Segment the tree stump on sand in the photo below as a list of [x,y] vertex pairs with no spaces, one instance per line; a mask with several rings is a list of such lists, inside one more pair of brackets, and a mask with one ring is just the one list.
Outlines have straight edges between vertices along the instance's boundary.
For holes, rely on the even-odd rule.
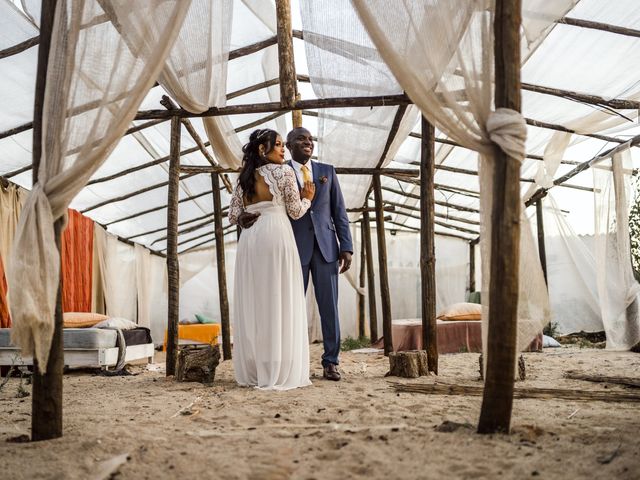
[[395,376],[407,378],[415,378],[428,375],[428,364],[426,352],[421,350],[416,350],[412,351],[392,352],[389,353],[390,372],[386,376]]
[[176,380],[180,382],[198,382],[208,384],[213,383],[215,374],[215,370],[219,363],[220,359],[219,345],[201,348],[187,347],[183,348],[179,351],[177,363]]
[[[518,369],[518,375],[517,379],[524,381],[526,378],[526,367],[523,355],[519,355],[517,363]],[[480,379],[484,381],[483,353],[479,355],[479,367]]]

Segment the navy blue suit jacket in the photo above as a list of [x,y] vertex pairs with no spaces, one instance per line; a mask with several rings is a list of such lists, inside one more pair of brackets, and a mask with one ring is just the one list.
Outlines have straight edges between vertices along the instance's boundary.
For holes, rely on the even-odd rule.
[[314,162],[312,172],[316,190],[310,209],[300,219],[291,221],[302,265],[310,264],[316,240],[325,262],[336,262],[341,251],[353,252],[353,245],[344,200],[334,167],[328,164]]

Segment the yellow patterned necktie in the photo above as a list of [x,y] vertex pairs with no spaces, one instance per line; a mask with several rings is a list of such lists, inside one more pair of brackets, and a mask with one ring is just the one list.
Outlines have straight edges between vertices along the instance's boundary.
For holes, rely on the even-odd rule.
[[306,183],[307,182],[312,182],[312,178],[308,167],[306,165],[302,165],[301,168],[302,173],[303,177],[303,181]]

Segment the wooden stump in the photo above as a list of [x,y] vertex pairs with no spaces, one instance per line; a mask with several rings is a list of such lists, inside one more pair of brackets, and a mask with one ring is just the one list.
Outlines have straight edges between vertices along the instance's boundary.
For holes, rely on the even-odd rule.
[[220,359],[219,345],[214,346],[207,346],[203,348],[186,347],[181,349],[179,353],[177,363],[176,380],[180,382],[198,382],[206,384],[214,383],[215,370],[219,363]]
[[426,352],[421,350],[416,350],[412,351],[390,352],[389,356],[390,370],[387,376],[395,376],[409,378],[415,378],[428,375],[428,364]]
[[[526,378],[526,367],[523,355],[518,356],[518,378],[524,381]],[[479,367],[480,379],[484,381],[483,353],[479,355]]]

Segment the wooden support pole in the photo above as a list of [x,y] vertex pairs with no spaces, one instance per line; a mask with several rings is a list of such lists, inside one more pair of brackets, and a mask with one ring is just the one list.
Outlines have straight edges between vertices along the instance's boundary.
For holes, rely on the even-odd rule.
[[229,360],[232,358],[229,309],[229,303],[227,289],[225,260],[224,243],[224,236],[222,222],[222,204],[220,192],[220,182],[218,174],[212,174],[211,178],[213,194],[214,212],[214,228],[216,248],[217,271],[219,294],[222,336],[223,348],[223,360]]
[[293,43],[290,0],[276,0],[276,14],[277,36],[279,67],[280,89],[280,102],[283,107],[292,108],[296,100],[297,87],[293,47]]
[[423,347],[426,351],[428,370],[438,375],[437,323],[436,315],[435,240],[434,236],[435,216],[434,196],[435,154],[435,128],[422,116],[421,174],[420,193],[421,226],[420,253],[421,285],[421,308]]
[[475,242],[469,242],[469,266],[470,264],[469,271],[469,292],[471,293],[476,291],[475,272]]
[[548,286],[547,272],[546,251],[545,243],[544,226],[543,216],[542,201],[542,197],[535,202],[536,208],[537,232],[538,244],[538,248],[539,256],[544,276],[545,282]]
[[[361,236],[360,249],[360,260],[359,283],[359,287],[363,289],[365,288],[366,265],[365,248],[364,220],[361,218],[360,225],[360,232]],[[360,293],[358,295],[358,334],[359,338],[365,337],[365,318],[366,312],[365,295]]]
[[[491,250],[489,318],[488,329],[487,364],[482,404],[478,427],[478,433],[509,432],[512,410],[516,362],[517,312],[519,284],[520,202],[520,165],[495,146],[493,182],[493,208],[491,214]],[[520,35],[522,0],[496,0],[494,21],[495,89],[495,108],[510,108],[516,111],[521,111],[520,72]]]
[[384,351],[386,357],[393,351],[392,334],[392,322],[390,290],[388,278],[386,245],[383,204],[380,175],[373,175],[373,186],[376,208],[376,222],[379,266],[380,282],[380,290],[382,306],[383,324]]
[[[45,374],[42,374],[35,357],[32,396],[32,414],[31,437],[32,441],[46,440],[61,437],[63,432],[63,365],[64,367],[62,300],[61,296],[62,286],[62,274],[60,280],[57,294],[54,321],[54,332]],[[32,157],[33,161],[33,184],[37,183],[42,150],[42,118],[44,103],[47,71],[50,49],[53,24],[57,0],[43,0],[41,10],[41,41],[38,53],[38,61],[35,91],[33,137]],[[61,235],[63,228],[63,219],[54,222],[54,231],[56,246],[60,252],[61,246]]]
[[166,376],[175,375],[178,350],[179,293],[180,285],[179,281],[178,238],[178,210],[180,155],[180,137],[181,123],[179,117],[172,117],[171,122],[170,157],[168,190],[167,211],[167,251],[168,293],[168,316],[166,363]]
[[373,256],[371,234],[369,210],[364,210],[362,218],[362,222],[364,241],[365,258],[366,262],[368,295],[369,313],[369,322],[370,336],[372,343],[379,340],[378,329],[375,284],[375,277],[373,261]]

